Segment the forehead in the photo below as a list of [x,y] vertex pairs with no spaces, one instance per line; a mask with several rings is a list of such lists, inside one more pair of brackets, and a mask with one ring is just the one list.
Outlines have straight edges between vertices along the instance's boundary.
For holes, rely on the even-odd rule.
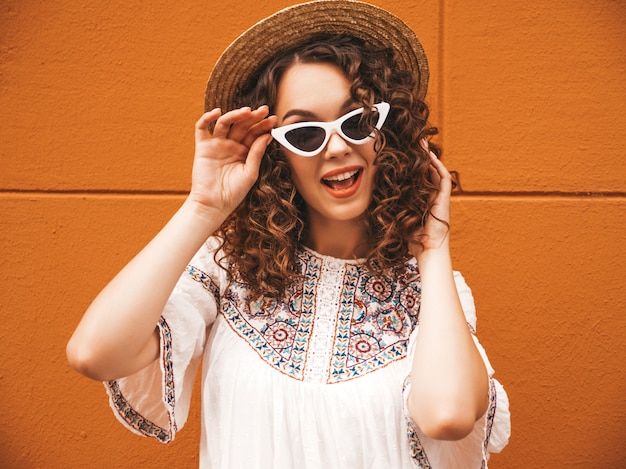
[[280,116],[291,109],[299,109],[322,112],[324,108],[331,108],[343,105],[350,96],[351,83],[340,68],[336,65],[324,63],[296,63],[288,68],[283,75],[277,91],[276,114]]

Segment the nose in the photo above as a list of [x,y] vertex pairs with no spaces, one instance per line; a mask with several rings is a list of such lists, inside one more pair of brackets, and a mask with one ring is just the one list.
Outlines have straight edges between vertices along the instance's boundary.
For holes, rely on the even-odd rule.
[[325,158],[330,159],[335,158],[339,158],[344,156],[350,152],[351,148],[348,142],[342,138],[340,134],[334,130],[330,134],[329,140],[323,152]]

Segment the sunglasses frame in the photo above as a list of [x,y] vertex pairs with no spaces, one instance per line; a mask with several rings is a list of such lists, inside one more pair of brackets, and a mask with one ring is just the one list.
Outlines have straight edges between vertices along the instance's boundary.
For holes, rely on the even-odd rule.
[[[331,122],[323,122],[307,121],[290,124],[272,129],[271,134],[283,147],[296,154],[303,157],[313,157],[322,151],[326,146],[330,138],[332,131],[336,131],[343,139],[350,143],[359,145],[363,144],[375,135],[375,131],[362,139],[353,139],[344,134],[341,127],[344,122],[354,116],[364,112],[364,108],[360,108],[349,112],[336,120]],[[322,128],[325,132],[325,136],[321,145],[316,149],[312,151],[304,151],[292,145],[285,136],[288,131],[304,127],[313,127]],[[379,112],[378,121],[375,126],[375,130],[380,130],[386,119],[390,109],[390,105],[386,102],[379,102],[372,107]]]

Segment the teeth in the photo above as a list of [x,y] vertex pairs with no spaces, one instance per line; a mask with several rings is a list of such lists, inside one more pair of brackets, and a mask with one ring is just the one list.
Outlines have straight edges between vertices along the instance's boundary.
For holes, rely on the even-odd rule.
[[355,171],[346,172],[332,176],[325,178],[324,179],[328,181],[339,181],[337,182],[343,181],[352,177],[359,172],[357,171],[359,170],[353,170]]

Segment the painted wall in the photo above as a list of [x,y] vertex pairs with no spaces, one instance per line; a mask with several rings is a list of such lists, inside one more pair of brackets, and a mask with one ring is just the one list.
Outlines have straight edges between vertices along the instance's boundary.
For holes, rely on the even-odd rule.
[[[490,461],[493,468],[626,468],[625,289],[626,239],[626,127],[626,2],[615,0],[565,0],[514,2],[487,0],[440,1],[376,0],[402,17],[420,34],[433,70],[429,98],[448,166],[460,172],[464,192],[453,199],[454,262],[473,288],[479,311],[479,334],[512,401],[513,433],[509,447]],[[156,233],[183,199],[188,188],[193,148],[193,125],[202,110],[205,81],[220,51],[241,31],[274,10],[296,2],[257,0],[123,2],[4,0],[0,3],[0,310],[0,391],[3,398],[0,432],[0,468],[139,467],[196,467],[199,432],[197,403],[193,406],[191,422],[168,447],[126,432],[109,411],[102,386],[74,373],[66,363],[64,345],[88,304],[116,271]]]

